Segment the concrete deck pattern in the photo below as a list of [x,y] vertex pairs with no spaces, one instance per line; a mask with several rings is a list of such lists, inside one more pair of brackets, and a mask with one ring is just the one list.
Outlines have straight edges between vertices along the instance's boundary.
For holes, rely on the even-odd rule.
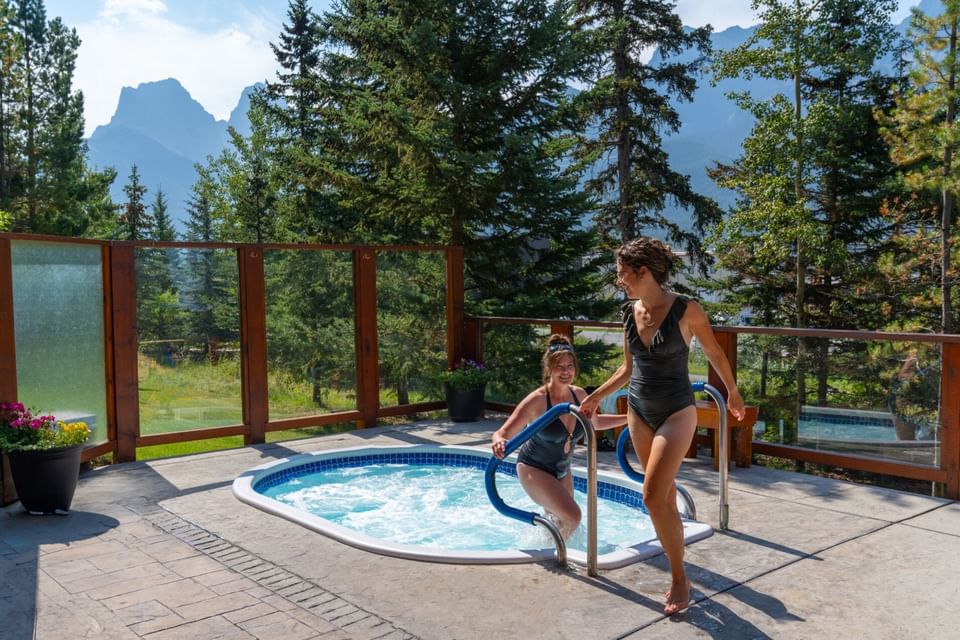
[[[349,547],[238,502],[229,490],[234,477],[253,466],[301,452],[371,444],[424,443],[486,445],[497,422],[455,423],[440,421],[369,429],[341,435],[99,469],[82,476],[70,515],[32,517],[16,503],[0,510],[0,639],[120,639],[366,639],[577,638],[809,638],[960,638],[960,503],[759,467],[730,470],[730,529],[689,546],[686,557],[696,602],[686,613],[666,619],[660,611],[670,579],[663,556],[589,578],[582,569],[561,570],[551,563],[498,566],[445,565],[384,557]],[[701,520],[717,527],[717,477],[708,459],[685,461],[680,480],[695,497]],[[600,468],[617,472],[614,454],[601,454]]]

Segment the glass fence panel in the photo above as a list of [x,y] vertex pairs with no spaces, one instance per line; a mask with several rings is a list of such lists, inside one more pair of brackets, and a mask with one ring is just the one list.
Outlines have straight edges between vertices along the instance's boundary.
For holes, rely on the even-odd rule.
[[171,249],[137,248],[135,254],[137,281],[138,367],[141,435],[243,424],[242,410],[237,257],[235,250],[215,249]]
[[446,306],[446,273],[445,256],[442,252],[400,251],[382,251],[377,253],[377,319],[381,407],[394,406],[443,399],[442,385],[438,378],[447,365]]
[[357,409],[353,270],[352,251],[296,250],[269,250],[264,252],[266,291],[269,415],[270,421]]
[[811,448],[928,465],[940,465],[939,389],[941,358],[939,345],[916,343],[784,337],[739,334],[738,339],[738,382],[746,402],[759,406],[759,418],[754,430],[754,439]]
[[108,423],[106,404],[106,378],[104,337],[102,248],[98,245],[23,241],[11,241],[13,281],[13,308],[17,370],[18,397],[22,403],[44,414],[50,414],[67,421],[86,421],[93,431],[88,443],[106,442]]

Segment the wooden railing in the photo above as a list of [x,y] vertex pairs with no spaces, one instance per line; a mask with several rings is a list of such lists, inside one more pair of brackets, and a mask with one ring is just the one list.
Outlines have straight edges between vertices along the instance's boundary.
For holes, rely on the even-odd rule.
[[[737,374],[737,337],[742,334],[765,335],[803,339],[866,340],[895,342],[939,344],[942,349],[940,390],[940,460],[937,466],[917,464],[863,455],[807,448],[800,446],[754,440],[753,453],[812,463],[942,484],[944,496],[960,500],[960,334],[931,334],[761,327],[715,326],[713,332]],[[467,317],[465,321],[464,355],[480,361],[484,359],[484,331],[497,325],[534,325],[548,328],[551,333],[560,333],[572,337],[577,328],[600,328],[622,331],[622,325],[614,322],[500,317]],[[708,382],[721,390],[725,386],[711,367],[708,373]],[[490,402],[488,408],[509,412],[514,405]]]
[[[597,321],[464,316],[464,268],[462,247],[420,246],[115,242],[0,233],[0,403],[17,400],[17,366],[13,300],[12,240],[99,245],[102,257],[107,439],[86,449],[85,460],[111,453],[116,461],[133,461],[138,447],[241,435],[246,444],[265,442],[266,432],[354,421],[358,427],[373,425],[380,418],[445,408],[443,401],[381,407],[377,324],[376,253],[388,251],[428,251],[444,253],[446,269],[445,313],[448,363],[463,357],[484,360],[483,332],[492,325],[536,325],[573,337],[576,328],[622,329],[618,323]],[[243,424],[158,434],[141,435],[137,355],[135,250],[141,248],[222,249],[234,251],[238,262],[242,407]],[[311,250],[351,251],[353,267],[356,385],[356,409],[271,421],[268,411],[266,305],[263,250]],[[944,487],[946,496],[960,500],[960,335],[716,326],[713,331],[736,372],[737,366],[737,337],[741,334],[771,335],[784,337],[934,343],[942,347],[940,414],[940,464],[924,465],[755,440],[754,453],[938,483]],[[9,501],[11,486],[5,465],[0,465],[0,493]],[[511,410],[513,405],[488,402],[489,408]],[[724,388],[712,369],[707,381]]]
[[[445,255],[446,296],[445,312],[448,364],[461,352],[463,323],[463,251],[461,247],[433,246],[189,243],[100,241],[35,235],[0,233],[0,402],[16,402],[18,395],[11,241],[99,245],[101,249],[106,386],[107,438],[84,451],[84,461],[110,453],[117,462],[134,461],[137,447],[194,441],[227,436],[243,436],[245,444],[264,443],[267,432],[355,421],[359,428],[376,424],[378,418],[444,409],[444,400],[381,407],[377,317],[377,252],[436,252]],[[156,434],[141,434],[138,369],[137,304],[135,253],[138,248],[177,249],[222,249],[236,252],[239,279],[240,357],[243,424]],[[328,250],[352,253],[353,273],[356,385],[357,409],[270,421],[268,411],[266,301],[264,273],[264,250]],[[9,503],[12,489],[5,465],[0,465],[0,497]]]

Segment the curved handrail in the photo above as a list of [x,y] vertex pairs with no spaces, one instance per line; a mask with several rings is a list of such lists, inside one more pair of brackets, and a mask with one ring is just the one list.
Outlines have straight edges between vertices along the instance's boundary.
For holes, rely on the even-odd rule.
[[[581,414],[578,407],[570,403],[558,403],[530,423],[518,434],[508,441],[505,448],[504,458],[516,450],[559,416],[566,413],[572,413],[583,426],[586,433],[585,441],[588,449],[588,575],[598,576],[597,559],[596,506],[597,497],[596,482],[596,453],[595,440],[592,425],[589,420]],[[485,484],[487,495],[495,509],[503,515],[532,525],[539,524],[548,529],[554,539],[557,550],[557,562],[563,566],[567,563],[566,544],[561,533],[553,522],[534,512],[526,511],[507,505],[499,494],[496,487],[496,471],[503,458],[491,457],[485,469]]]
[[[721,530],[728,529],[729,507],[727,496],[728,490],[728,468],[726,462],[729,456],[726,403],[722,394],[712,385],[702,382],[696,382],[691,385],[694,392],[707,392],[718,405],[719,421],[719,451],[717,455],[722,462],[719,466],[719,525]],[[627,459],[626,452],[626,444],[629,440],[629,430],[625,429],[621,434],[617,443],[617,459],[621,469],[627,477],[639,483],[644,482],[644,475],[633,468]],[[676,489],[687,506],[690,519],[696,519],[696,508],[691,495],[680,485],[676,483]]]

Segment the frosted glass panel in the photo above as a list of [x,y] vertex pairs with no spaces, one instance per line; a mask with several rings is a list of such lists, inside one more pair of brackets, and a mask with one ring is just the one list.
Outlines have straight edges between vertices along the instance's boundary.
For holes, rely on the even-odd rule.
[[85,420],[93,430],[90,443],[103,442],[107,437],[106,388],[101,247],[97,245],[12,241],[11,246],[13,277],[14,317],[18,391],[19,400],[35,410],[68,420]]

